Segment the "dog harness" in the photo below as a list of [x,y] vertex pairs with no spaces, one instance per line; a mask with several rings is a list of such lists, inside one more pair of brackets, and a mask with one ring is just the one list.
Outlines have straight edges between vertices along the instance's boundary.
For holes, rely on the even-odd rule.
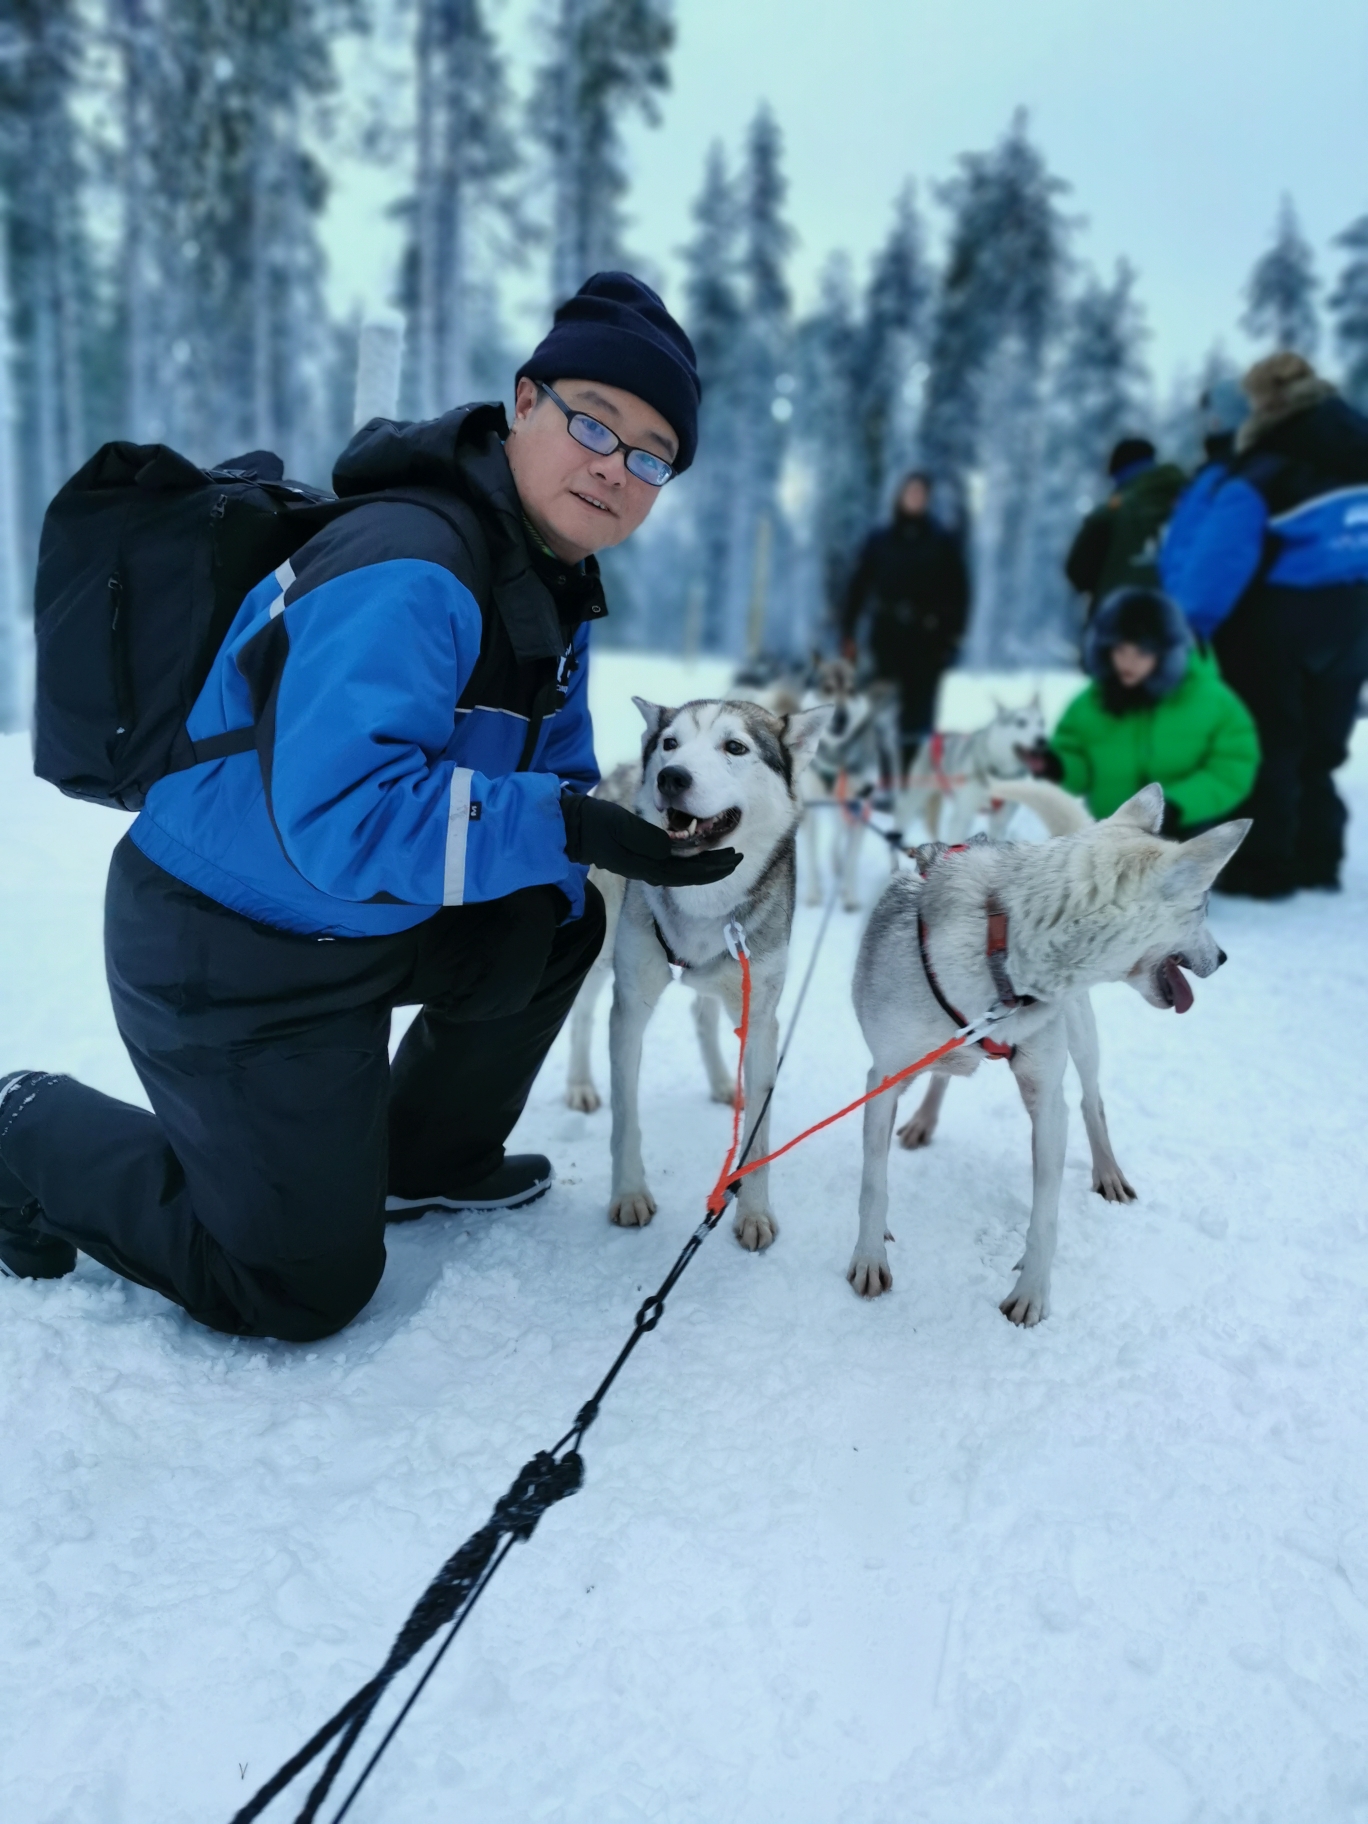
[[[1006,1011],[1033,1005],[1037,997],[1017,994],[1007,969],[1008,939],[1008,915],[995,894],[990,894],[986,902],[987,928],[985,955],[998,997],[998,1005]],[[928,941],[929,934],[925,918],[918,910],[918,938],[920,958],[928,984],[939,1006],[959,1029],[969,1024],[964,1017],[947,998],[936,976],[929,956]],[[987,1057],[1012,1060],[1017,1047],[989,1038],[976,1041]],[[966,852],[968,844],[947,847],[942,853],[951,854]]]

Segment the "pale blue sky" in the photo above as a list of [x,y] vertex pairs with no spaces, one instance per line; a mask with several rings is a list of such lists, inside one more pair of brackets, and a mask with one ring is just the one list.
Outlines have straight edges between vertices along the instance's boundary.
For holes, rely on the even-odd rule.
[[[1358,0],[1150,0],[1124,6],[1089,0],[845,0],[678,0],[678,42],[661,129],[634,132],[633,244],[677,287],[675,252],[685,238],[707,144],[718,135],[734,150],[758,101],[768,98],[786,135],[792,220],[801,238],[793,266],[801,301],[810,297],[816,272],[831,249],[844,246],[862,265],[886,230],[891,200],[906,175],[921,181],[924,198],[962,150],[990,145],[1021,104],[1052,167],[1074,186],[1065,206],[1086,219],[1077,250],[1107,271],[1121,253],[1132,258],[1154,336],[1150,356],[1162,381],[1180,364],[1195,365],[1218,336],[1237,358],[1249,351],[1237,328],[1244,278],[1270,233],[1282,191],[1292,193],[1326,278],[1333,272],[1329,237],[1368,209],[1368,3]],[[338,302],[381,296],[394,249],[394,232],[379,223],[384,183],[356,184],[339,172],[344,187],[331,237]],[[496,14],[516,70],[535,61],[535,0],[509,0]]]

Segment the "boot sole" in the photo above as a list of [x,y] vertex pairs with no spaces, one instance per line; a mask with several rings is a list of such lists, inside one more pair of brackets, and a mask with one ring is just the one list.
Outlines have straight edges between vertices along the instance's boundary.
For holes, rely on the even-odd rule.
[[481,1198],[462,1199],[439,1196],[411,1199],[386,1196],[386,1216],[393,1220],[415,1219],[431,1209],[452,1212],[472,1212],[522,1208],[538,1200],[546,1194],[554,1181],[552,1177],[501,1199]]

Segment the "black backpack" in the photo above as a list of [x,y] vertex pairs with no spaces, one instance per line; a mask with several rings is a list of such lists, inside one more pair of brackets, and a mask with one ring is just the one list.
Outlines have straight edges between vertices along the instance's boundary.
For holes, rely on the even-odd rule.
[[487,576],[489,557],[477,516],[465,502],[389,493],[338,498],[283,479],[283,463],[270,452],[255,452],[206,471],[165,446],[116,442],[104,445],[60,490],[47,509],[41,536],[35,593],[36,685],[33,770],[70,796],[131,811],[140,809],[152,784],[168,773],[255,747],[254,730],[241,728],[196,744],[184,726],[233,618],[247,592],[338,515],[377,500],[410,500],[449,520]]

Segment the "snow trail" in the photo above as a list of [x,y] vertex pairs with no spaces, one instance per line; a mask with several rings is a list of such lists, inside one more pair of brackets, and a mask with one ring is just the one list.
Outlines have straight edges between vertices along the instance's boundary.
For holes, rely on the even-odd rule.
[[[999,1316],[1030,1208],[1029,1127],[1005,1067],[953,1086],[934,1146],[892,1158],[895,1291],[862,1304],[842,1277],[854,1234],[860,1124],[841,1123],[773,1168],[780,1241],[754,1258],[719,1230],[690,1269],[586,1438],[586,1485],[511,1556],[351,1815],[364,1820],[857,1824],[1213,1824],[1368,1817],[1368,1350],[1363,1087],[1368,850],[1351,861],[1345,893],[1265,906],[1216,899],[1212,926],[1232,959],[1179,1021],[1118,987],[1097,996],[1105,1091],[1116,1150],[1142,1201],[1120,1209],[1090,1195],[1082,1122],[1072,1120],[1051,1320],[1023,1333]],[[392,1231],[381,1290],[349,1331],[311,1348],[219,1338],[89,1262],[55,1285],[0,1282],[1,1816],[36,1824],[223,1821],[381,1660],[413,1600],[530,1454],[563,1432],[703,1209],[730,1118],[708,1100],[684,992],[669,993],[648,1037],[641,1107],[659,1217],[639,1233],[608,1226],[608,1118],[563,1107],[564,1040],[553,1053],[517,1135],[555,1156],[560,1183],[544,1202],[508,1216],[427,1220]],[[0,1065],[69,1069],[110,1092],[142,1100],[107,1010],[99,942],[102,871],[123,819],[65,801],[30,778],[25,741],[0,740],[6,866],[0,878]],[[858,1093],[867,1063],[847,994],[860,921],[838,914],[774,1105],[777,1141]],[[1368,758],[1361,744],[1347,781],[1357,817],[1368,817]],[[795,936],[794,986],[821,913],[802,911]],[[867,846],[866,902],[884,864]],[[606,1018],[594,1067],[606,1081]]]

